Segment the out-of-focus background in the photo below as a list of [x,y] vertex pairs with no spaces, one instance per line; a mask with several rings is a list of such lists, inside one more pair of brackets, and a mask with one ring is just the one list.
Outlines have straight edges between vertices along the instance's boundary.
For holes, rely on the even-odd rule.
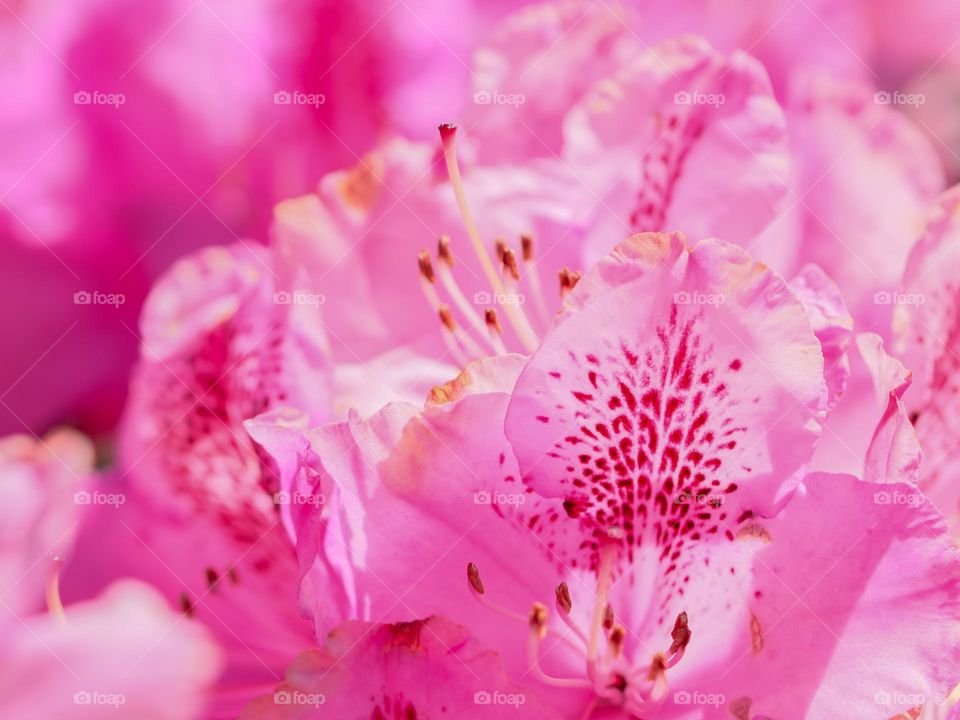
[[[122,407],[130,370],[138,352],[137,315],[151,283],[177,258],[202,245],[267,241],[272,207],[278,200],[311,191],[326,171],[351,165],[389,134],[429,139],[440,121],[456,119],[471,100],[473,56],[498,19],[526,4],[518,0],[373,0],[364,3],[329,0],[84,0],[0,0],[0,396],[0,433],[45,431],[58,424],[71,424],[96,437],[108,437]],[[644,44],[686,31],[703,34],[721,50],[744,49],[762,60],[780,97],[788,95],[798,67],[826,64],[835,73],[870,82],[878,92],[925,93],[928,102],[903,107],[930,137],[952,179],[960,166],[960,4],[950,0],[777,0],[770,2],[639,0],[630,4],[631,29]],[[621,17],[611,1],[582,2]]]

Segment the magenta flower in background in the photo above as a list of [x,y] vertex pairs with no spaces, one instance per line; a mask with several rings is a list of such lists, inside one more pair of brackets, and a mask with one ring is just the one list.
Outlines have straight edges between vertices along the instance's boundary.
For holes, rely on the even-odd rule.
[[[469,55],[483,28],[509,9],[505,3],[444,5],[440,14],[431,0],[399,4],[285,1],[279,3],[163,0],[147,8],[125,0],[86,0],[64,7],[42,0],[0,6],[0,39],[6,51],[0,74],[7,101],[0,144],[0,241],[4,258],[2,277],[5,337],[16,338],[0,367],[5,403],[0,421],[3,433],[45,428],[67,420],[95,433],[109,433],[123,404],[129,370],[136,358],[138,311],[153,280],[179,256],[205,245],[263,242],[274,202],[309,191],[325,171],[352,163],[384,137],[397,131],[431,137],[439,117],[452,117],[465,102]],[[121,296],[123,303],[75,308],[70,301],[77,292]],[[425,116],[412,112],[430,97]]]
[[0,232],[4,354],[0,377],[0,715],[14,717],[205,719],[460,718],[881,720],[954,718],[960,698],[960,583],[958,466],[957,241],[960,57],[956,9],[941,0],[763,2],[411,1],[365,3],[83,0],[61,8],[45,0],[8,0],[0,3],[3,103],[0,121]]

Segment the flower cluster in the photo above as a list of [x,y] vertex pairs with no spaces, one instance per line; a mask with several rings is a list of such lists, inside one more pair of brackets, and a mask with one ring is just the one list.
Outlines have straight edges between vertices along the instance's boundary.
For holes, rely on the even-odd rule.
[[[761,12],[745,3],[650,2],[637,8],[562,0],[520,9],[494,27],[475,53],[462,109],[430,139],[413,139],[394,126],[351,166],[326,173],[313,191],[275,204],[267,243],[239,242],[196,249],[177,260],[152,287],[139,316],[140,351],[110,458],[73,429],[0,439],[0,604],[4,605],[0,715],[14,717],[286,720],[476,718],[830,720],[953,717],[960,670],[960,341],[960,195],[931,138],[947,131],[923,98],[936,87],[911,42],[893,42],[885,3],[773,2]],[[275,97],[288,110],[322,114],[338,97],[280,88]],[[883,66],[864,59],[877,46],[897,57],[902,76],[891,90]],[[135,99],[89,91],[78,102],[120,112]],[[948,11],[923,8],[914,20],[933,29]]]

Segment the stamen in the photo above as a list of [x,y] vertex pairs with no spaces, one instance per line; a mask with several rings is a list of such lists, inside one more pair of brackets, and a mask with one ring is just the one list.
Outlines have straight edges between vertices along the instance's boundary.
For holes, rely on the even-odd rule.
[[485,590],[477,566],[472,562],[467,565],[467,577],[470,590],[475,599],[488,609],[506,618],[526,624],[529,620],[521,615],[499,605],[488,599],[485,595]]
[[59,583],[59,577],[63,564],[63,558],[58,555],[53,558],[53,565],[46,589],[45,595],[48,612],[62,623],[67,624],[67,619],[60,596]]
[[495,250],[497,258],[500,263],[504,263],[504,257],[508,249],[505,239],[501,237],[496,239],[495,244]]
[[677,616],[671,635],[673,641],[669,649],[670,656],[666,662],[666,668],[672,668],[682,659],[686,647],[689,643],[692,636],[692,632],[689,627],[687,613],[684,611]]
[[618,658],[621,656],[626,637],[626,630],[624,626],[618,624],[613,626],[608,638],[608,643],[611,653],[614,658]]
[[524,233],[521,237],[521,251],[525,269],[525,274],[533,295],[539,318],[544,328],[549,327],[550,321],[550,314],[547,308],[537,265],[534,261],[534,241],[532,235]]
[[669,685],[666,676],[666,668],[664,660],[662,656],[658,654],[654,657],[647,675],[647,679],[653,685],[648,695],[650,700],[655,703],[662,701],[666,696],[669,689]]
[[597,592],[588,647],[588,665],[592,668],[595,664],[597,657],[600,632],[607,614],[607,595],[612,578],[618,546],[611,542],[606,542],[599,548],[599,555]]
[[468,581],[472,589],[483,596],[485,590],[480,576],[478,567],[474,563],[470,562],[467,567],[467,575]]
[[519,281],[520,277],[519,269],[515,252],[511,249],[505,249],[501,258],[501,261],[505,270],[514,281]]
[[521,234],[521,251],[524,262],[531,262],[533,259],[533,239],[531,235],[527,234]]
[[418,254],[418,263],[421,275],[424,279],[432,285],[435,281],[434,272],[428,251],[426,249],[422,249]]
[[608,603],[605,608],[603,622],[603,628],[608,631],[614,627],[615,618],[612,607]]
[[440,235],[438,242],[438,258],[442,263],[452,268],[455,266],[454,257],[450,248],[451,241],[449,235]]
[[[467,574],[468,586],[473,597],[486,608],[506,618],[529,626],[533,617],[525,617],[506,608],[490,600],[485,593],[485,589],[480,576],[478,567],[472,562],[467,564]],[[559,633],[554,633],[557,638],[575,651],[582,652],[583,648],[578,646],[566,636]],[[544,608],[542,631],[545,636],[548,632],[546,621],[546,608]],[[543,607],[542,604],[536,603],[535,606]]]
[[[502,260],[504,286],[508,294],[506,301],[508,308],[520,308],[523,297],[519,291],[520,272],[515,252],[511,249],[506,249],[503,255]],[[536,338],[536,333],[521,309],[519,313],[519,321],[524,325],[524,331]]]
[[445,235],[440,237],[438,244],[438,256],[439,262],[436,273],[445,289],[461,313],[479,337],[486,338],[487,331],[482,320],[476,310],[468,301],[458,284],[451,270],[454,265],[454,259],[450,246],[450,238]]
[[216,587],[219,580],[219,577],[215,569],[211,567],[207,567],[204,572],[207,585],[209,591],[214,591]]
[[502,355],[507,353],[502,337],[503,331],[496,310],[488,307],[485,311],[485,320],[490,342],[494,347],[495,352]]
[[570,616],[572,609],[572,600],[570,596],[569,589],[565,582],[562,582],[555,588],[556,606],[560,618],[582,643],[585,650],[588,646],[588,641],[582,630],[575,624]]
[[545,673],[539,663],[539,650],[540,642],[546,637],[548,612],[546,606],[535,601],[529,614],[528,659],[530,667],[541,682],[550,686],[562,688],[571,688],[592,689],[594,685],[585,679],[556,678]]
[[573,289],[579,281],[582,273],[569,270],[568,268],[564,268],[559,273],[561,298],[565,298]]
[[543,640],[547,633],[547,627],[548,609],[541,603],[535,601],[529,614],[529,621],[531,628],[536,631],[539,640]]
[[434,285],[435,281],[435,276],[429,253],[423,248],[418,254],[418,263],[421,287],[428,302],[432,309],[436,311],[439,310],[441,303]]
[[[455,149],[456,126],[451,124],[443,124],[439,127],[448,175],[469,238],[489,283],[495,292],[506,294],[504,286],[485,247],[467,202]],[[506,305],[506,310],[508,319],[526,350],[532,352],[537,346],[537,339],[522,323],[518,312],[514,306]]]
[[454,357],[458,364],[464,366],[469,362],[467,357],[461,348],[460,338],[458,336],[458,328],[448,305],[443,304],[439,304],[438,311],[439,318],[441,322],[444,341],[449,351]]

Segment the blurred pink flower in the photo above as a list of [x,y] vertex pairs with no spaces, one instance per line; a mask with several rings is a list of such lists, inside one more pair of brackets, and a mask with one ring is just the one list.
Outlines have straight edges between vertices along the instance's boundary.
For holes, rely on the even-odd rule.
[[958,356],[960,348],[960,305],[958,301],[957,270],[960,266],[957,245],[960,229],[960,187],[955,186],[941,196],[930,211],[927,224],[910,255],[900,289],[886,295],[894,310],[895,351],[913,373],[914,385],[904,396],[904,402],[924,452],[924,460],[920,468],[920,486],[947,517],[955,534],[960,528],[960,496],[954,480],[960,461],[960,448],[957,444],[957,390],[960,379]]
[[92,509],[90,490],[86,489],[93,458],[92,445],[74,432],[60,431],[40,440],[15,435],[0,442],[0,470],[5,512],[0,550],[0,603],[4,611],[0,616],[0,713],[5,717],[55,717],[70,720],[92,720],[117,711],[119,717],[165,720],[190,720],[202,707],[207,689],[219,667],[219,652],[203,629],[181,622],[154,590],[141,583],[126,580],[115,584],[94,600],[62,607],[58,587],[59,566],[73,561],[73,539],[82,516]]
[[825,75],[814,76],[787,101],[786,108],[794,166],[790,197],[791,209],[757,250],[764,258],[775,241],[793,252],[792,263],[817,262],[841,287],[860,329],[874,331],[887,338],[891,305],[877,302],[876,295],[897,287],[910,248],[923,224],[927,210],[944,186],[944,176],[933,149],[917,127],[901,113],[889,106],[876,104],[869,86],[854,84],[842,85]]
[[0,599],[5,608],[17,617],[38,611],[45,606],[45,592],[54,564],[54,557],[65,553],[71,548],[78,529],[79,514],[84,508],[77,505],[78,494],[87,492],[94,459],[94,451],[90,441],[74,431],[62,429],[50,433],[41,441],[23,434],[0,438],[0,507],[3,513],[0,519]]
[[[242,427],[246,419],[288,404],[305,409],[312,424],[330,419],[332,377],[318,299],[291,294],[288,270],[263,246],[238,245],[203,249],[176,263],[151,292],[141,319],[142,356],[136,368],[121,433],[118,484],[130,489],[130,505],[121,534],[136,561],[126,560],[113,570],[148,578],[187,614],[208,626],[228,655],[221,687],[272,682],[293,655],[310,642],[310,628],[297,614],[298,579],[293,547],[276,518],[279,486],[273,466]],[[218,699],[223,716],[235,715],[243,695]]]
[[437,713],[466,718],[482,712],[484,717],[522,720],[548,717],[548,709],[540,703],[534,693],[508,680],[495,653],[487,650],[463,628],[440,618],[433,617],[426,620],[384,625],[356,622],[345,623],[331,632],[323,648],[309,651],[297,657],[287,671],[286,680],[272,694],[256,699],[240,716],[241,720],[272,720],[340,717],[401,718],[433,717]]
[[[466,97],[466,66],[459,64],[491,21],[509,8],[505,2],[479,4],[463,0],[438,12],[435,0],[357,4],[328,0],[319,3],[285,0],[281,3],[168,0],[143,8],[131,0],[81,0],[66,7],[40,0],[6,4],[0,11],[0,42],[8,52],[0,74],[6,99],[0,144],[0,244],[9,260],[0,275],[8,352],[0,369],[4,403],[0,432],[40,430],[66,420],[98,434],[110,431],[122,404],[127,374],[136,356],[133,327],[150,283],[176,259],[202,245],[232,243],[247,237],[264,238],[274,202],[308,191],[325,171],[351,163],[385,136],[398,131],[431,136],[438,121],[454,114]],[[126,302],[117,310],[71,305],[71,297],[80,291],[122,294]]]
[[98,599],[67,607],[67,623],[50,615],[34,617],[21,624],[4,625],[0,656],[3,660],[0,681],[3,692],[0,710],[7,717],[54,717],[69,720],[95,720],[110,716],[148,720],[192,720],[201,710],[207,685],[214,679],[219,663],[217,649],[199,627],[181,621],[151,587],[127,580],[111,587]]

